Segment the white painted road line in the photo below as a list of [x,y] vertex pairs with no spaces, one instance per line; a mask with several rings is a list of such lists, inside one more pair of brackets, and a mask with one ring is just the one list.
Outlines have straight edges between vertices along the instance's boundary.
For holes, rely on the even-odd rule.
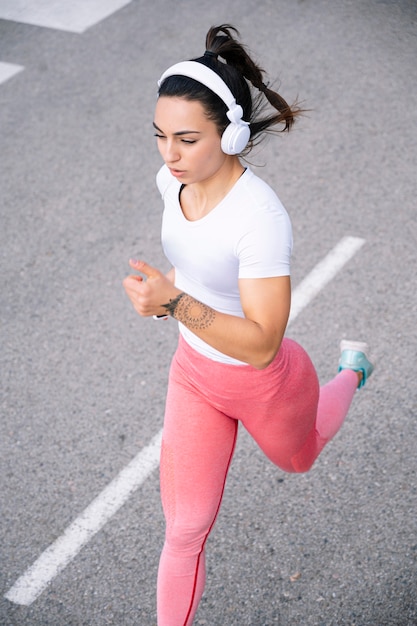
[[0,84],[3,83],[18,73],[25,69],[24,67],[19,65],[4,62],[0,62]]
[[328,254],[323,260],[319,262],[303,281],[297,286],[292,295],[291,311],[288,323],[291,323],[298,315],[315,297],[335,276],[341,269],[365,243],[364,239],[353,237],[344,237]]
[[[14,603],[27,606],[31,605],[41,594],[52,580],[63,570],[85,545],[123,505],[133,493],[159,465],[159,460],[162,430],[151,441],[149,445],[141,451],[97,497],[54,543],[49,546],[35,562],[16,582],[5,595],[5,598]],[[343,267],[365,242],[365,240],[352,237],[345,237],[335,247],[310,273],[292,293],[292,309],[289,323],[295,319],[298,315],[319,292]]]
[[5,598],[17,604],[30,606],[44,590],[53,578],[68,565],[81,549],[106,523],[122,506],[132,494],[158,466],[162,432],[161,430],[145,448],[141,450],[138,454],[95,499],[55,542],[49,546],[32,566],[17,581],[9,591],[5,594]]
[[82,33],[90,27],[96,24],[130,3],[132,0],[0,0],[0,18],[37,26],[78,33]]

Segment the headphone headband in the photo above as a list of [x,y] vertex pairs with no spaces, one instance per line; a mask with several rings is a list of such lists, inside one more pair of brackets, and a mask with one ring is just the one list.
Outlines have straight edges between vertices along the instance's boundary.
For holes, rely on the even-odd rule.
[[158,86],[160,87],[164,79],[173,75],[180,75],[189,77],[203,84],[217,94],[230,109],[236,105],[236,101],[232,93],[229,88],[216,72],[201,63],[193,61],[184,61],[173,65],[164,72],[158,82]]

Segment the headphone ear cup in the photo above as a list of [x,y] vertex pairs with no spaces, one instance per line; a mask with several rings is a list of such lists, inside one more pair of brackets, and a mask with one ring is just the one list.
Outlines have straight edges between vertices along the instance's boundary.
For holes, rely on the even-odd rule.
[[240,154],[244,149],[248,143],[250,138],[250,127],[246,124],[236,124],[232,123],[228,125],[223,133],[221,140],[221,149],[225,154],[232,155]]

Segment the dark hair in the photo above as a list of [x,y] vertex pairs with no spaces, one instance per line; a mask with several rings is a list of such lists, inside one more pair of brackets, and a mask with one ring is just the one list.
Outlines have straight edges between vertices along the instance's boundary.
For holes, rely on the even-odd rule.
[[[207,66],[218,74],[228,86],[234,96],[236,101],[243,108],[243,119],[249,122],[250,132],[250,140],[244,153],[249,152],[265,132],[289,131],[297,117],[302,111],[296,104],[290,107],[280,95],[263,83],[264,71],[250,57],[245,46],[238,41],[239,32],[232,25],[224,24],[219,26],[211,27],[206,36],[206,51],[204,55],[193,60]],[[215,122],[221,134],[229,123],[226,113],[228,108],[223,101],[206,86],[191,78],[175,74],[164,79],[159,89],[159,96],[176,97],[200,101],[205,108],[207,116]],[[269,102],[275,111],[266,114],[265,110]],[[255,94],[249,83],[258,90]],[[219,61],[219,56],[225,61]]]

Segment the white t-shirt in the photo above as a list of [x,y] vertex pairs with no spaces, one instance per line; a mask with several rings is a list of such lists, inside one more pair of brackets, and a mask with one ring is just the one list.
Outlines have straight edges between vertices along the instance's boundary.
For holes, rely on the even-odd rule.
[[[162,225],[162,245],[167,258],[175,269],[175,285],[182,291],[222,313],[244,317],[240,301],[238,278],[261,278],[289,275],[292,246],[292,231],[289,216],[273,190],[248,168],[225,197],[207,215],[196,221],[187,220],[182,211],[179,199],[181,183],[170,174],[165,164],[157,174],[157,184],[164,202],[164,209]],[[197,351],[214,360],[238,365],[243,363],[216,350],[198,337],[180,322],[179,329],[185,340]]]

